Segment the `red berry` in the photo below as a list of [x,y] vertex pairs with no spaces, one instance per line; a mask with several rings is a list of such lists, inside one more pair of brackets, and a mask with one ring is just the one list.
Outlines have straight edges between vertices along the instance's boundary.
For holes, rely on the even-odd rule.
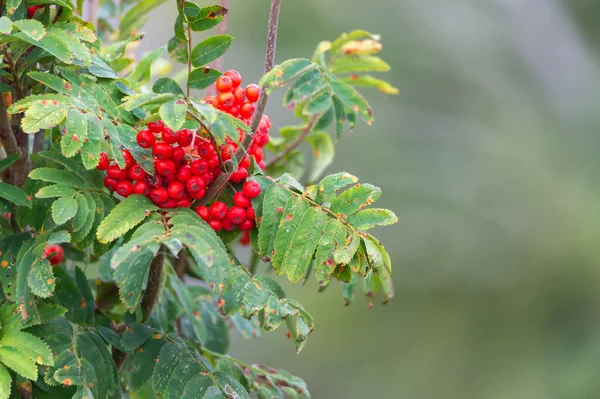
[[162,179],[160,176],[154,175],[147,175],[145,180],[149,187],[155,188],[163,186],[162,185]]
[[203,189],[199,191],[194,193],[190,192],[189,195],[191,199],[197,200],[202,199],[205,195],[207,190]]
[[197,176],[193,176],[187,180],[186,185],[187,191],[192,194],[205,190],[206,185],[204,181],[204,180]]
[[190,207],[191,203],[190,199],[186,197],[183,197],[183,198],[177,201],[176,207]]
[[153,150],[153,155],[160,159],[170,159],[173,155],[173,147],[172,147],[168,144],[163,142],[159,142],[154,145]]
[[173,153],[172,157],[173,161],[178,161],[176,162],[182,161],[185,157],[185,150],[181,147],[175,147],[173,151]]
[[246,169],[250,167],[250,160],[247,156],[243,158],[239,164],[239,166]]
[[141,181],[145,179],[146,175],[146,173],[140,165],[136,163],[128,170],[128,175],[131,180],[137,181]]
[[179,181],[175,181],[171,183],[170,183],[167,190],[169,197],[176,200],[179,200],[183,198],[185,194],[185,189],[184,185],[180,182]]
[[210,158],[207,162],[209,169],[214,169],[218,168],[220,164],[219,161],[218,155],[215,154],[215,155]]
[[204,97],[204,102],[208,104],[210,104],[214,107],[217,107],[219,103],[216,97],[214,96],[208,96]]
[[162,141],[168,144],[173,144],[177,142],[179,137],[178,133],[174,131],[170,128],[169,127],[165,127],[161,135]]
[[250,244],[250,235],[248,231],[243,231],[241,236],[240,239],[240,244],[244,245],[245,246]]
[[147,196],[150,194],[150,189],[147,183],[142,181],[137,181],[133,186],[133,193],[136,194]]
[[106,153],[102,152],[100,153],[99,164],[97,165],[97,169],[100,170],[106,170],[110,165],[110,161]]
[[211,183],[214,180],[215,176],[213,173],[209,172],[207,172],[200,176],[204,181],[207,185]]
[[131,167],[134,163],[135,161],[132,155],[129,150],[124,149],[122,152],[125,162],[125,167],[127,168]]
[[139,132],[136,137],[137,142],[140,147],[145,148],[150,148],[155,144],[156,140],[156,136],[147,129],[145,129],[140,131]]
[[246,196],[251,199],[256,197],[260,194],[261,190],[261,188],[258,182],[252,180],[245,182],[242,188],[243,191]]
[[258,165],[260,169],[264,169],[265,167],[264,161],[260,161],[259,160]]
[[64,251],[61,246],[55,244],[53,245],[49,245],[44,248],[43,257],[47,259],[51,265],[56,265],[60,263],[64,260]]
[[131,182],[126,180],[122,180],[117,183],[115,191],[120,195],[124,197],[127,197],[132,194],[133,190]]
[[231,78],[227,76],[223,75],[219,77],[218,77],[216,81],[216,87],[218,91],[223,92],[229,92],[231,91],[233,87],[233,83]]
[[203,220],[207,221],[210,219],[210,215],[209,211],[207,207],[201,205],[196,208],[195,211]]
[[232,84],[234,88],[238,87],[241,83],[242,81],[242,77],[240,73],[236,70],[229,70],[223,73],[223,75],[229,77],[231,80]]
[[218,220],[214,220],[214,219],[208,222],[211,228],[217,232],[219,232],[222,228],[222,222]]
[[163,176],[174,176],[176,172],[176,167],[173,161],[169,160],[159,160],[156,164],[156,172]]
[[127,176],[127,170],[125,169],[121,169],[118,165],[114,164],[108,167],[107,172],[108,177],[110,177],[114,179],[121,180],[125,179]]
[[237,117],[239,114],[239,107],[236,105],[235,105],[231,107],[227,112],[233,116]]
[[31,7],[27,7],[27,19],[32,19],[37,9],[37,6],[29,6]]
[[243,208],[247,208],[251,203],[250,199],[241,191],[234,193],[234,195],[233,200],[235,204],[236,205]]
[[246,213],[248,221],[249,220],[255,220],[255,212],[252,206],[250,206],[246,208]]
[[254,223],[252,220],[248,219],[239,225],[239,229],[243,231],[248,231],[253,229],[254,227]]
[[248,100],[248,101],[253,102],[253,103],[257,101],[260,95],[260,88],[255,84],[250,84],[246,87],[245,92],[246,96]]
[[253,153],[257,162],[259,162],[263,160],[263,149],[260,147],[259,147],[255,149],[254,153]]
[[193,136],[193,132],[189,129],[183,129],[178,132],[178,142],[179,146],[184,147],[185,147],[189,146],[192,142]]
[[223,220],[226,216],[228,211],[227,206],[226,204],[220,201],[217,201],[212,204],[209,209],[211,217],[214,219]]
[[254,113],[256,106],[252,103],[247,102],[243,104],[240,108],[240,116],[243,118],[251,118]]
[[245,101],[246,97],[245,96],[245,91],[241,87],[237,87],[233,89],[232,93],[234,94],[235,102],[238,105],[242,105]]
[[229,220],[228,219],[224,219],[222,223],[223,229],[227,231],[233,231],[236,227],[236,225]]
[[191,172],[195,175],[200,176],[207,172],[209,170],[208,163],[204,160],[200,159],[196,159],[190,164]]
[[148,129],[153,133],[159,133],[163,131],[164,127],[165,127],[163,122],[159,120],[159,121],[152,122],[148,124]]
[[[244,180],[249,176],[247,169],[242,167],[239,167],[237,171],[233,172],[230,177],[230,180],[235,183],[240,183]],[[247,196],[250,198],[252,197]]]
[[171,174],[173,175],[164,176],[163,179],[164,183],[167,185],[177,180],[175,174]]
[[177,205],[177,201],[172,199],[168,199],[167,201],[162,204],[159,205],[160,207],[165,208],[175,208]]
[[242,223],[246,221],[247,215],[245,209],[241,207],[237,206],[232,206],[229,210],[227,214],[227,217],[229,221],[236,225],[240,225]]
[[215,150],[213,146],[209,143],[203,141],[198,144],[197,148],[198,154],[201,158],[206,159],[210,157],[214,154],[215,154]]
[[187,165],[182,165],[177,172],[176,177],[178,181],[182,182],[186,182],[192,175],[192,171],[191,167]]
[[155,203],[157,204],[161,204],[167,201],[168,199],[168,194],[166,189],[162,187],[158,187],[151,190],[150,195],[151,200]]
[[232,108],[235,103],[235,96],[230,92],[220,92],[217,97],[219,104],[219,108],[223,110],[228,110]]
[[111,191],[114,191],[119,180],[116,179],[108,176],[104,178],[104,186]]

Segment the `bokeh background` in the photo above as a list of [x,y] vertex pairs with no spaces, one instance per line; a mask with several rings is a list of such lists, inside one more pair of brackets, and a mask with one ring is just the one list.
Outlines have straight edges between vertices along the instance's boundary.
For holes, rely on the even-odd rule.
[[[600,140],[600,66],[600,1],[582,0],[283,0],[277,60],[310,56],[317,43],[358,27],[383,36],[383,57],[393,68],[385,77],[401,90],[400,96],[389,97],[375,91],[365,93],[375,111],[376,122],[371,128],[362,123],[336,145],[337,157],[329,172],[345,170],[381,187],[384,194],[377,204],[397,212],[399,224],[374,231],[392,255],[396,296],[390,303],[367,310],[368,300],[362,297],[346,308],[338,285],[319,295],[314,281],[303,287],[283,283],[289,296],[299,300],[315,318],[316,327],[304,350],[297,355],[281,329],[254,341],[234,340],[233,354],[244,360],[283,368],[306,379],[314,398],[504,399],[600,398],[598,367],[600,360],[600,197],[598,181]],[[268,0],[231,0],[229,19],[230,32],[236,39],[224,60],[224,69],[237,68],[247,80],[257,81],[262,73]],[[176,11],[170,1],[153,12],[140,53],[164,45],[171,36]],[[272,99],[267,111],[276,126],[295,123],[294,116],[281,108],[280,95]]]

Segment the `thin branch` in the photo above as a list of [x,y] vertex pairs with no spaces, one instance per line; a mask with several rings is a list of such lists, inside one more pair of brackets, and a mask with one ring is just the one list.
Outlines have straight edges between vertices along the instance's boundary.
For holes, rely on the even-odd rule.
[[[281,0],[271,0],[267,45],[264,72],[267,73],[274,67],[279,15]],[[238,164],[247,153],[248,149],[252,143],[254,136],[260,122],[266,106],[268,95],[263,87],[259,97],[250,127],[250,131],[245,134],[243,139],[235,154]],[[220,193],[229,180],[232,171],[220,173],[209,187],[204,198],[199,203],[205,204]]]
[[311,119],[307,125],[301,130],[299,137],[290,144],[279,154],[273,159],[265,165],[265,169],[269,168],[284,158],[292,151],[296,148],[303,142],[305,138],[312,130],[319,119],[320,114],[315,114]]

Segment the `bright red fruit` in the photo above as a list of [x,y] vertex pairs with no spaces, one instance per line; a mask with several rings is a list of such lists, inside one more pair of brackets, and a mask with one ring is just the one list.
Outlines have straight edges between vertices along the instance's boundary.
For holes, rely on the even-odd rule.
[[234,193],[233,199],[234,203],[238,206],[243,208],[247,208],[251,203],[249,198],[241,191]]
[[195,211],[203,220],[207,221],[210,219],[210,215],[209,211],[207,207],[201,205],[196,208]]
[[99,163],[97,167],[98,170],[107,170],[110,165],[110,161],[106,153],[102,152],[100,154]]
[[167,190],[169,197],[176,200],[179,200],[183,198],[185,194],[185,190],[184,185],[180,182],[176,181],[171,183],[170,183]]
[[255,212],[252,206],[250,206],[246,208],[247,219],[250,220],[254,220],[255,218]]
[[200,159],[196,159],[190,164],[191,172],[195,175],[200,176],[207,172],[209,168],[208,163],[204,160]]
[[148,196],[150,192],[150,189],[147,183],[142,181],[137,181],[133,186],[133,193],[141,195]]
[[215,155],[210,158],[207,163],[209,168],[210,169],[214,169],[218,167],[219,165],[219,160],[218,155],[215,154]]
[[160,176],[154,175],[147,175],[145,180],[148,185],[153,188],[161,187],[162,183],[162,179]]
[[234,88],[238,87],[241,84],[242,80],[241,74],[236,70],[229,70],[223,73],[223,75],[229,77],[231,80],[232,84]]
[[228,211],[227,206],[226,204],[220,201],[217,201],[212,204],[209,209],[211,217],[214,219],[223,220],[226,216]]
[[173,153],[172,157],[173,161],[178,161],[176,162],[182,161],[185,157],[185,150],[181,147],[175,147],[173,151]]
[[133,188],[131,182],[127,180],[122,180],[117,183],[115,191],[120,195],[124,197],[127,197],[132,194],[133,190]]
[[256,106],[253,104],[249,102],[243,104],[240,108],[240,116],[244,118],[251,118],[254,113]]
[[151,148],[156,142],[156,138],[154,134],[147,129],[146,129],[139,131],[139,132],[136,137],[137,142],[140,147],[145,148]]
[[201,199],[205,196],[206,192],[206,190],[205,189],[201,189],[200,191],[194,193],[190,192],[189,195],[191,199],[197,200]]
[[222,222],[219,220],[215,220],[213,219],[208,222],[212,229],[218,232],[222,229]]
[[206,185],[204,181],[204,180],[197,176],[192,176],[186,183],[186,187],[189,193],[194,194],[205,190]]
[[168,194],[166,189],[162,187],[158,187],[151,190],[150,195],[151,200],[157,204],[161,204],[167,201],[168,199]]
[[161,135],[162,141],[168,144],[173,144],[177,142],[179,137],[178,133],[174,131],[170,128],[169,127],[165,127]]
[[250,84],[246,87],[245,92],[246,96],[249,102],[256,102],[258,99],[260,95],[260,88],[255,84]]
[[107,172],[108,177],[110,177],[114,179],[121,180],[125,179],[127,176],[127,170],[125,169],[121,169],[118,165],[114,164],[108,167]]
[[163,131],[164,127],[164,123],[163,122],[159,120],[159,121],[152,122],[148,124],[148,128],[151,132],[155,133],[159,133]]
[[232,108],[235,103],[235,96],[230,92],[222,92],[218,94],[217,98],[219,103],[219,107],[224,110],[228,110]]
[[239,229],[243,231],[248,231],[253,229],[254,227],[254,223],[252,220],[248,219],[239,225]]
[[186,182],[192,175],[192,171],[191,167],[187,165],[182,165],[177,172],[176,177],[177,180],[181,182]]
[[173,147],[172,147],[166,143],[162,142],[157,142],[153,148],[153,155],[158,158],[161,159],[170,159],[173,155]]
[[174,162],[170,160],[160,160],[155,164],[157,173],[163,176],[174,176],[176,172],[176,167]]
[[145,179],[146,175],[146,173],[140,165],[136,163],[136,164],[132,165],[132,167],[128,169],[128,175],[131,180],[136,181],[141,181]]
[[104,179],[104,186],[111,191],[114,191],[119,180],[116,179],[108,176],[107,175]]
[[234,95],[235,100],[236,104],[241,105],[245,102],[246,97],[245,96],[245,90],[240,87],[235,87],[232,92]]
[[179,200],[177,200],[176,208],[177,207],[189,207],[191,204],[190,198],[184,197]]
[[246,221],[247,217],[247,215],[245,209],[241,207],[237,206],[232,206],[229,210],[227,214],[227,219],[232,223],[235,225],[239,225]]
[[227,231],[233,231],[236,227],[237,226],[228,219],[224,219],[222,223],[223,229]]
[[179,146],[184,147],[185,147],[189,146],[192,142],[193,137],[193,133],[191,130],[187,129],[183,129],[178,132],[178,142]]
[[249,176],[247,169],[242,167],[239,167],[237,171],[233,172],[230,177],[230,180],[235,183],[240,183],[244,180]]
[[260,184],[255,181],[251,180],[252,181],[248,181],[243,185],[242,189],[244,193],[247,197],[251,199],[256,197],[260,194],[261,190]]
[[223,92],[229,92],[231,91],[233,87],[233,83],[231,78],[227,76],[223,75],[219,77],[218,77],[216,81],[216,87],[218,91]]
[[125,167],[127,168],[131,167],[134,163],[135,161],[132,155],[129,150],[123,149],[122,152],[125,162]]
[[56,265],[60,263],[64,260],[64,251],[61,246],[55,244],[53,245],[47,245],[44,249],[43,257],[47,259],[52,266]]
[[243,231],[241,236],[240,239],[240,244],[245,245],[249,245],[250,243],[250,235],[248,231]]

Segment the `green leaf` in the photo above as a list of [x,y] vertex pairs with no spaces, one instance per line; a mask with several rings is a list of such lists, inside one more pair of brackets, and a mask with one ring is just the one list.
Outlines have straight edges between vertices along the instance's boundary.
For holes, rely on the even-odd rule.
[[124,333],[120,343],[122,348],[127,352],[132,352],[136,349],[143,345],[154,333],[153,329],[147,326],[140,324],[135,323],[130,325],[129,325]]
[[338,52],[342,47],[345,44],[351,41],[356,40],[362,39],[366,38],[374,40],[379,41],[379,35],[375,35],[363,30],[355,30],[349,33],[344,33],[337,39],[331,43],[330,51],[334,54]]
[[38,41],[42,39],[45,35],[46,31],[43,25],[38,21],[34,19],[30,19],[26,20],[21,20],[13,22],[13,25],[17,28],[24,34],[33,40]]
[[284,260],[291,245],[293,236],[300,224],[303,214],[309,210],[310,206],[307,202],[296,196],[291,196],[283,209],[277,233],[274,242],[274,249],[272,259],[273,266],[280,275],[286,271],[281,266],[285,264]]
[[42,49],[59,60],[65,63],[71,63],[71,52],[65,42],[64,42],[52,32],[48,32],[39,40],[33,39],[23,32],[13,33],[14,36]]
[[87,121],[87,139],[83,144],[81,152],[81,157],[84,167],[89,170],[93,169],[99,164],[101,149],[101,143],[105,141],[101,123],[98,117],[92,113],[85,114]]
[[47,344],[46,344],[39,338],[29,333],[20,331],[5,331],[0,342],[2,346],[6,346],[14,348],[26,355],[28,359],[40,364],[53,366],[53,355]]
[[144,84],[148,82],[150,78],[151,66],[156,60],[162,56],[165,51],[165,47],[161,47],[145,55],[138,63],[134,72],[130,76],[128,80],[132,87],[136,87],[139,85]]
[[113,241],[123,235],[145,219],[147,212],[159,209],[147,198],[140,195],[133,195],[128,197],[117,205],[107,217],[103,220],[98,229],[97,234],[98,241],[102,243],[107,243]]
[[214,373],[214,376],[220,388],[226,393],[228,398],[235,399],[248,399],[250,398],[248,394],[244,388],[239,382],[229,375],[219,371]]
[[379,279],[384,293],[384,302],[386,302],[394,296],[394,289],[391,277],[391,261],[389,255],[381,243],[368,234],[363,240],[369,262],[374,272]]
[[6,366],[25,378],[34,380],[37,379],[38,369],[34,362],[30,360],[21,352],[15,348],[7,346],[2,346],[0,349],[0,361]]
[[397,216],[391,210],[376,208],[370,209],[363,209],[347,217],[347,222],[358,230],[367,230],[377,226],[384,226],[394,224],[398,222]]
[[188,16],[188,20],[190,27],[193,31],[200,31],[207,30],[217,25],[222,22],[225,15],[227,14],[228,10],[221,6],[214,5],[214,6],[205,7],[201,8],[196,16],[192,18],[193,17]]
[[204,40],[196,45],[192,51],[192,64],[194,67],[198,67],[206,65],[223,55],[227,50],[231,44],[233,37],[228,35],[216,35]]
[[339,74],[346,73],[365,72],[372,71],[385,72],[390,70],[390,67],[387,63],[377,56],[361,54],[355,54],[337,58],[330,69],[332,73]]
[[55,280],[50,263],[46,259],[42,259],[35,262],[31,267],[27,280],[29,286],[35,295],[46,298],[51,296],[55,288]]
[[186,399],[209,398],[205,395],[210,388],[215,388],[212,379],[206,375],[198,374],[190,379],[185,386],[184,392],[181,395],[181,399]]
[[328,89],[322,92],[308,101],[303,109],[303,114],[308,116],[316,114],[320,114],[324,113],[328,110],[333,106],[331,96],[331,91]]
[[0,197],[9,201],[19,206],[31,207],[31,200],[29,200],[27,194],[21,189],[12,185],[6,183],[0,182]]
[[48,31],[61,40],[67,45],[71,52],[72,57],[77,60],[79,60],[86,66],[90,67],[89,71],[93,74],[92,70],[91,61],[91,54],[89,48],[84,44],[75,36],[70,32],[60,29],[54,27],[50,27]]
[[360,236],[357,232],[353,232],[348,239],[345,238],[343,245],[337,245],[333,252],[333,257],[335,262],[339,264],[348,264],[354,256],[360,244],[361,240]]
[[82,112],[77,109],[69,109],[67,114],[65,134],[61,140],[61,152],[67,157],[73,157],[78,151],[82,149],[84,143],[87,138],[87,129],[88,129],[86,116]]
[[[8,371],[4,365],[0,364],[0,399],[8,399],[11,393],[11,385],[12,379]],[[6,16],[1,18],[7,18]]]
[[[175,366],[183,360],[185,356],[181,347],[173,343],[167,343],[162,348],[157,359],[158,360],[152,375],[152,387],[155,392],[160,393],[164,393],[175,370]],[[207,379],[212,382],[207,375]]]
[[258,236],[258,246],[260,251],[260,255],[264,258],[269,258],[272,256],[276,234],[280,222],[283,215],[283,210],[286,203],[292,194],[284,188],[276,184],[272,184],[265,193],[262,207],[263,213]]
[[72,197],[62,197],[55,201],[52,205],[52,217],[56,224],[59,225],[66,223],[69,220],[74,217],[77,212],[77,201]]
[[188,84],[190,88],[197,89],[204,89],[215,83],[218,77],[222,75],[222,73],[212,68],[205,67],[195,69],[191,72],[188,78]]
[[170,399],[181,398],[187,382],[194,376],[200,373],[203,369],[193,359],[186,357],[176,365],[175,369],[164,393],[164,397]]
[[119,39],[122,40],[127,38],[132,35],[133,31],[142,27],[146,23],[148,13],[155,8],[164,3],[164,0],[143,0],[136,2],[135,7],[131,7],[121,20],[119,28]]
[[175,130],[179,130],[185,121],[186,117],[187,109],[187,104],[183,103],[178,103],[179,100],[169,102],[165,103],[161,106],[159,110],[159,114],[161,118],[171,129]]
[[329,284],[330,278],[334,271],[337,265],[334,259],[334,251],[345,243],[346,235],[346,229],[342,222],[336,219],[329,220],[323,231],[323,235],[320,239],[318,247],[315,256],[315,273],[320,286],[325,286]]
[[373,121],[373,115],[372,110],[366,100],[353,88],[347,84],[339,80],[335,80],[329,83],[334,93],[344,105],[356,112],[370,125]]
[[12,165],[15,162],[20,159],[19,155],[15,154],[12,154],[1,160],[0,161],[0,172],[2,172]]
[[398,89],[387,82],[369,75],[350,75],[352,76],[340,79],[344,82],[350,85],[354,86],[358,86],[371,88],[375,88],[381,91],[382,93],[395,95],[399,93]]
[[48,244],[52,244],[69,243],[71,239],[69,232],[65,230],[60,230],[52,233],[50,235],[48,239]]
[[131,312],[135,311],[141,299],[143,287],[148,275],[149,267],[156,253],[142,248],[131,254],[127,262],[122,262],[114,273],[114,278],[118,285],[120,298]]
[[359,210],[375,202],[381,196],[381,189],[368,183],[363,184],[358,184],[350,188],[343,192],[332,201],[330,209],[334,212],[346,215],[350,215]]
[[324,177],[319,184],[317,189],[316,202],[321,204],[326,203],[331,203],[336,197],[337,191],[349,185],[358,183],[358,178],[346,172],[340,172],[335,174],[329,175]]
[[88,67],[89,72],[93,75],[98,77],[105,78],[114,79],[118,78],[118,74],[111,68],[109,64],[97,55],[93,55],[90,60],[90,64]]
[[147,340],[141,348],[141,350],[136,351],[134,356],[130,356],[126,362],[123,368],[128,371],[127,380],[129,389],[134,392],[140,389],[152,377],[152,373],[156,364],[156,361],[162,348],[167,342],[163,339],[152,337]]
[[[56,281],[55,291],[54,295],[59,304],[69,309],[65,316],[69,321],[78,324],[85,324],[91,322],[94,316],[94,308],[93,297],[90,305],[86,297],[89,299],[88,293],[82,293],[79,286],[63,268],[59,267],[53,269]],[[79,273],[82,273],[78,267]]]
[[130,111],[136,108],[148,105],[161,104],[176,99],[176,96],[171,93],[164,93],[160,94],[152,93],[142,93],[125,97],[123,100],[122,106],[125,110]]
[[299,58],[297,59],[291,59],[277,65],[260,79],[259,86],[266,87],[269,93],[276,88],[284,85],[288,82],[318,67],[316,64],[307,59]]
[[154,84],[152,88],[153,92],[158,94],[169,93],[176,95],[182,95],[183,93],[182,89],[176,81],[168,77],[164,77],[157,80]]
[[187,63],[189,58],[187,43],[185,40],[181,40],[174,36],[169,40],[167,49],[169,54],[171,58],[177,62],[182,63]]
[[74,187],[83,187],[84,185],[83,181],[76,176],[69,172],[65,170],[56,169],[54,168],[43,167],[34,169],[30,172],[29,177],[36,180],[40,180],[52,183],[61,184]]
[[7,0],[6,7],[7,13],[10,15],[14,14],[17,9],[18,9],[22,2],[22,0]]
[[317,131],[309,134],[306,139],[308,141],[312,148],[314,160],[313,167],[308,181],[313,181],[320,177],[327,167],[332,163],[335,153],[334,145],[329,135],[324,132]]
[[[8,17],[4,16],[0,18],[0,33],[3,34],[10,34],[12,30],[12,22]],[[1,394],[0,397],[2,397]],[[10,385],[10,380],[9,383]]]
[[43,129],[48,129],[52,128],[60,123],[65,119],[69,105],[55,100],[40,100],[31,104],[25,113],[25,117],[21,120],[23,131],[27,133],[35,133]]
[[[38,198],[48,198],[70,196],[74,196],[77,192],[75,189],[69,186],[58,184],[54,185],[48,186],[42,188],[34,195]],[[0,189],[2,186],[0,182]]]

